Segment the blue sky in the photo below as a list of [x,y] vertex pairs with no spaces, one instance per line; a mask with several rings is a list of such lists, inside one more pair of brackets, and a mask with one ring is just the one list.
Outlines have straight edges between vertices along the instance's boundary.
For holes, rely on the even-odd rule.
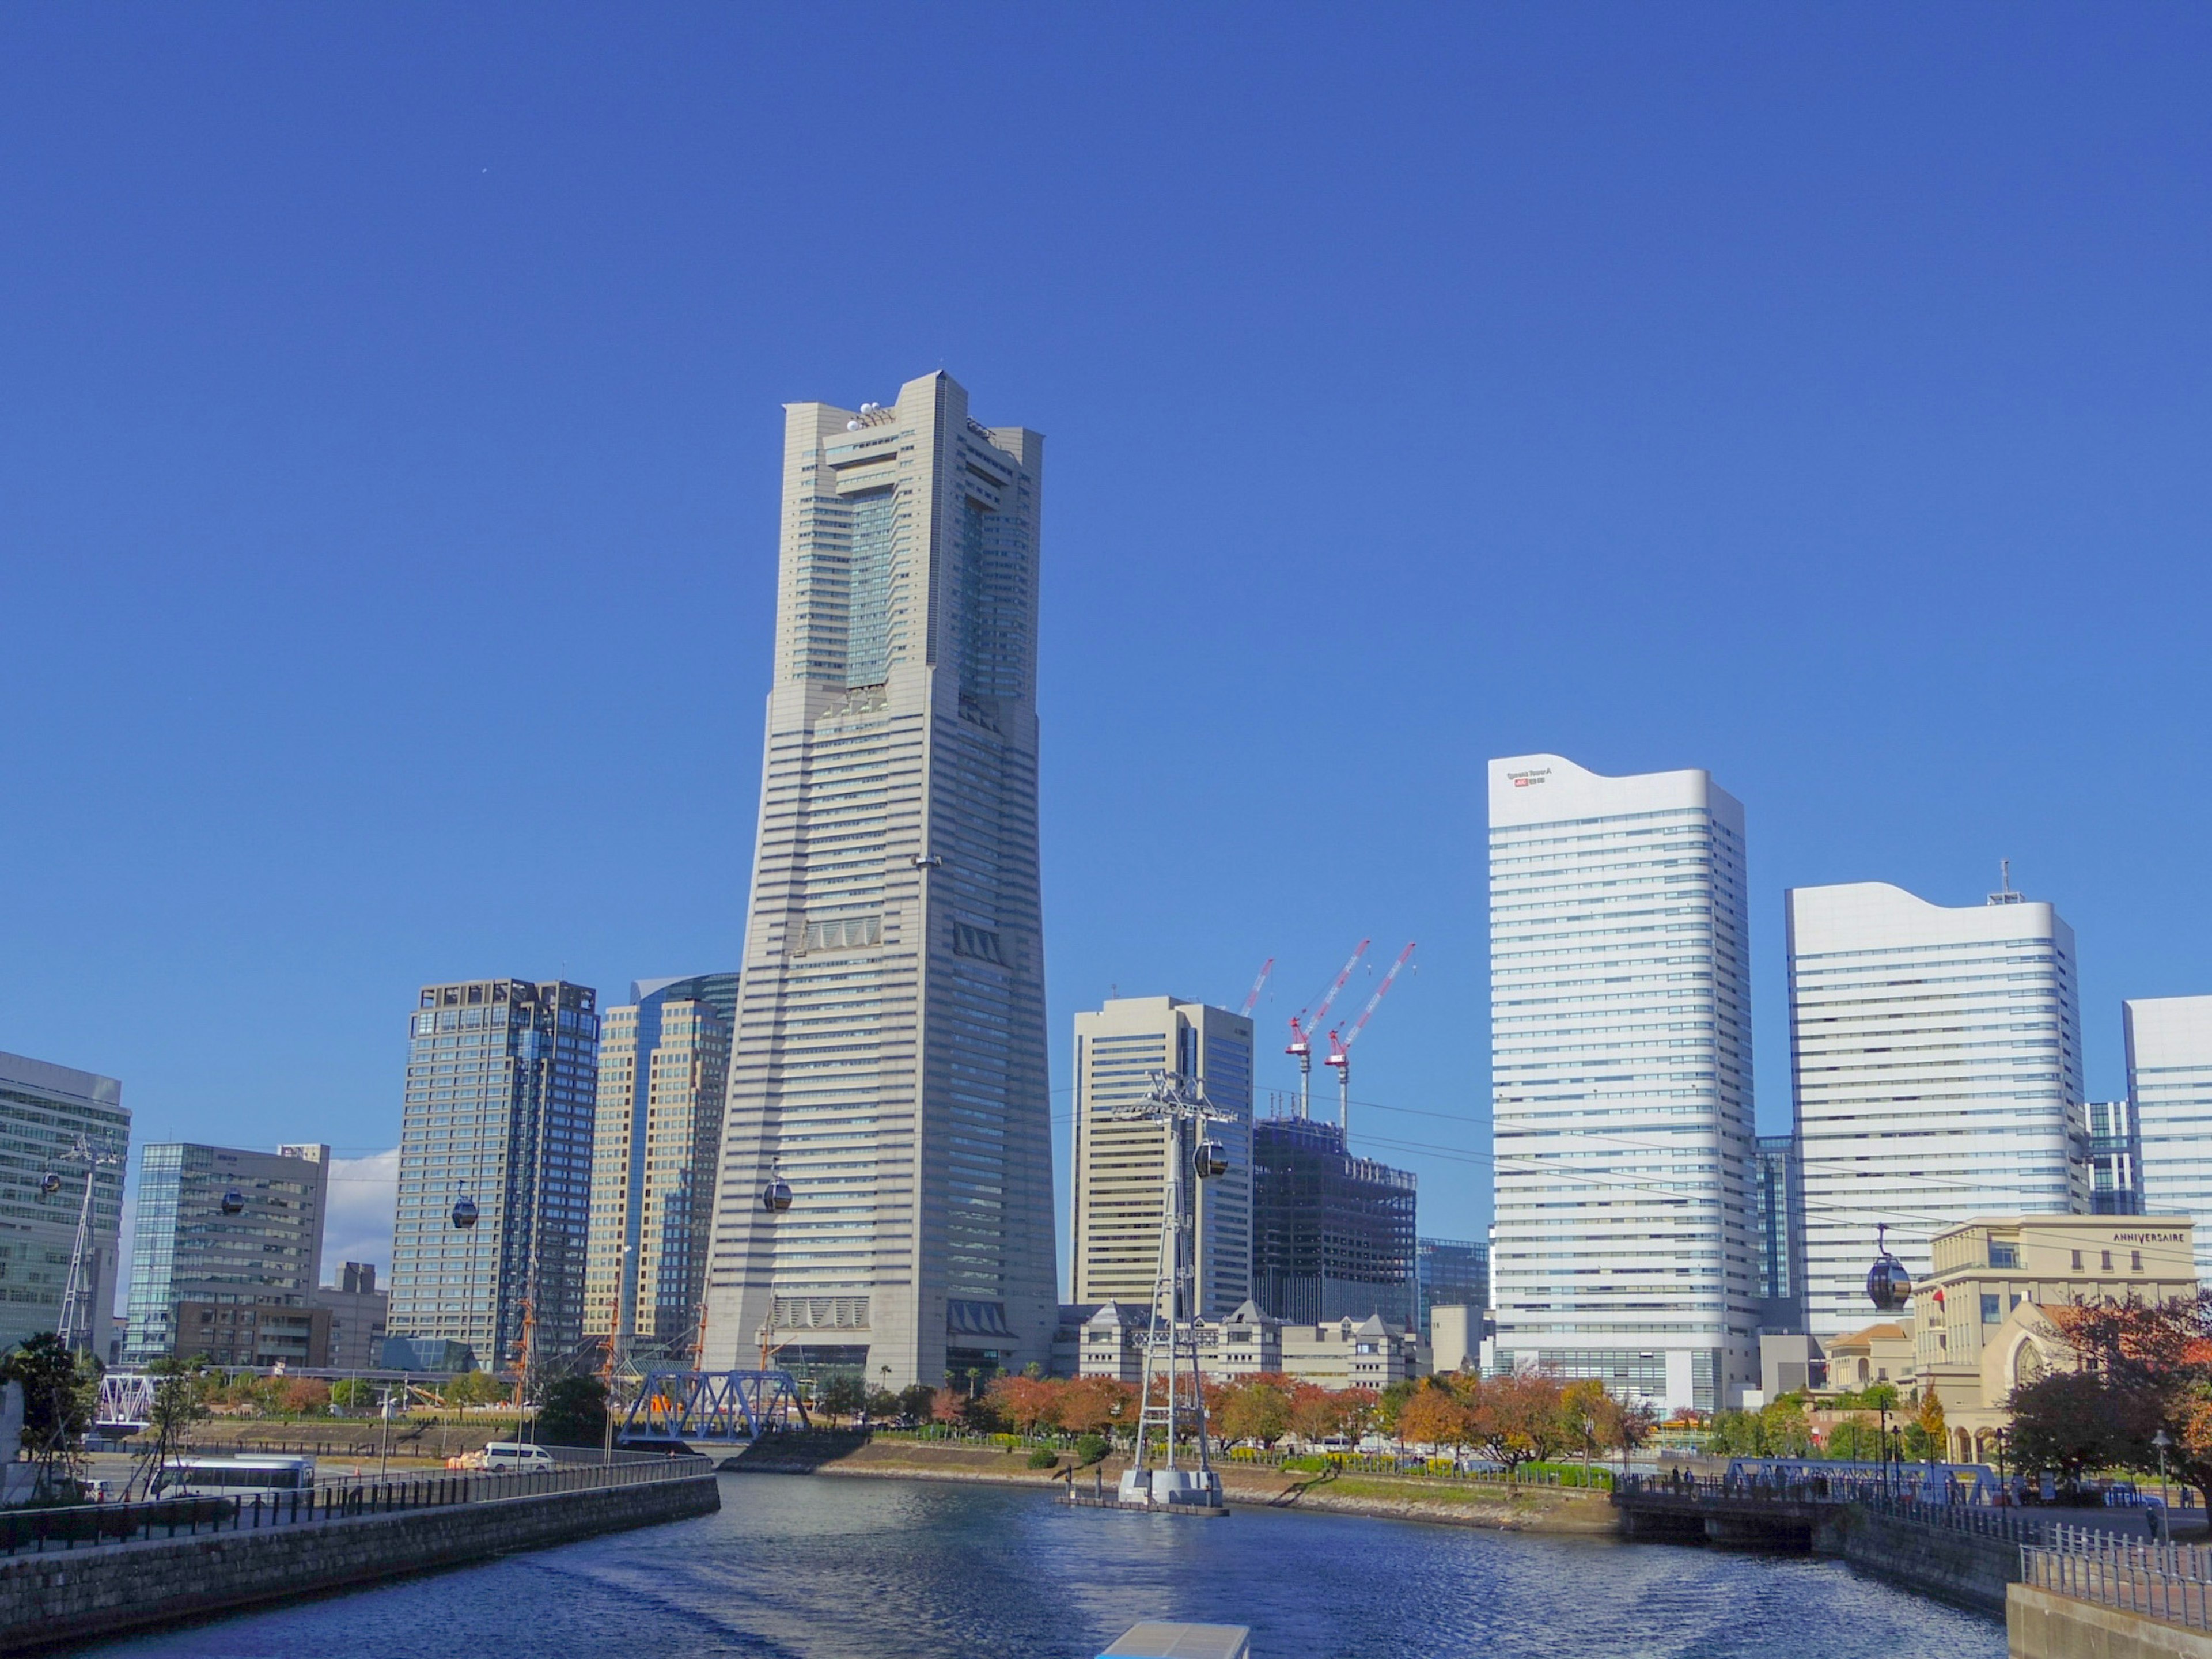
[[1072,1012],[1118,988],[1234,1001],[1274,955],[1273,1032],[1363,935],[1422,950],[1357,1051],[1370,1148],[1421,1173],[1425,1231],[1473,1235],[1487,1219],[1483,770],[1489,756],[1550,749],[1607,773],[1703,764],[1748,807],[1761,1121],[1788,1119],[1780,893],[1790,884],[1886,878],[1942,903],[1978,902],[2003,858],[2079,932],[2091,1091],[2120,1089],[2119,998],[2212,990],[2205,764],[2212,14],[2176,7],[906,8],[20,7],[0,13],[0,585],[7,707],[0,758],[0,1047],[122,1077],[141,1138],[324,1139],[357,1156],[397,1142],[405,1010],[426,979],[567,974],[618,999],[631,979],[732,964],[742,929],[771,619],[781,403],[875,399],[941,366],[970,387],[979,416],[1048,434],[1042,678],[1048,954],[1059,1085]]

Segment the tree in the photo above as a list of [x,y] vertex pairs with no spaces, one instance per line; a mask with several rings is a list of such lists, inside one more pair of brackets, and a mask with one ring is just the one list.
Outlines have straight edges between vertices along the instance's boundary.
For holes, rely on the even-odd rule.
[[1883,1455],[1880,1427],[1876,1419],[1862,1413],[1846,1417],[1830,1430],[1825,1452],[1830,1459],[1844,1461],[1878,1462]]
[[1282,1383],[1271,1376],[1253,1376],[1224,1389],[1215,1422],[1221,1437],[1229,1441],[1255,1441],[1271,1448],[1288,1431],[1291,1421],[1291,1398]]
[[1060,1425],[1064,1430],[1078,1434],[1107,1434],[1135,1419],[1135,1387],[1111,1378],[1093,1376],[1076,1379],[1066,1387],[1060,1407]]
[[152,1360],[145,1369],[155,1380],[144,1443],[149,1449],[141,1466],[148,1497],[153,1495],[155,1477],[181,1449],[191,1425],[209,1415],[204,1399],[206,1378],[204,1371],[173,1357]]
[[840,1372],[829,1377],[823,1382],[817,1399],[820,1409],[830,1417],[850,1416],[864,1408],[866,1395],[865,1385],[858,1376]]
[[909,1386],[897,1395],[899,1414],[910,1422],[918,1424],[931,1419],[937,1391],[926,1383],[917,1382]]
[[2051,1373],[2015,1390],[2009,1401],[2013,1421],[2008,1443],[2013,1460],[2023,1472],[2051,1472],[2068,1486],[2076,1486],[2086,1474],[2106,1467],[2155,1468],[2156,1457],[2151,1441],[2163,1424],[2160,1401],[2154,1392],[2091,1370]]
[[988,1402],[998,1418],[1024,1435],[1033,1435],[1058,1425],[1064,1389],[1063,1385],[1026,1375],[1001,1375],[992,1381],[988,1394]]
[[604,1444],[608,1425],[608,1391],[604,1382],[596,1376],[571,1374],[553,1379],[545,1389],[537,1422],[537,1440],[550,1445],[597,1447]]
[[331,1389],[328,1383],[312,1378],[292,1378],[286,1380],[279,1398],[280,1409],[291,1415],[326,1414],[331,1401]]
[[967,1420],[969,1400],[963,1389],[948,1386],[933,1392],[929,1413],[935,1422],[945,1425],[962,1425]]
[[333,1384],[331,1389],[331,1404],[343,1409],[362,1409],[378,1405],[380,1397],[375,1385],[365,1379],[348,1378]]
[[[492,1373],[477,1370],[460,1373],[450,1379],[443,1391],[443,1397],[448,1405],[462,1408],[494,1404],[510,1397],[507,1390]],[[331,1393],[335,1402],[337,1389],[334,1387]]]
[[1344,1429],[1345,1401],[1342,1394],[1306,1382],[1293,1384],[1290,1395],[1291,1426],[1304,1441],[1318,1442],[1341,1436]]
[[1396,1433],[1400,1443],[1462,1449],[1476,1439],[1474,1414],[1458,1390],[1440,1380],[1431,1378],[1427,1385],[1405,1397],[1396,1413]]
[[35,1490],[40,1498],[57,1498],[72,1494],[81,1472],[83,1436],[93,1425],[100,1371],[95,1360],[64,1347],[52,1332],[33,1335],[0,1361],[0,1381],[14,1381],[23,1386],[24,1413],[21,1444],[25,1455],[40,1465]]
[[1480,1380],[1474,1401],[1474,1441],[1490,1459],[1504,1466],[1510,1479],[1522,1463],[1548,1459],[1562,1443],[1560,1401],[1563,1390],[1556,1379],[1536,1371]]

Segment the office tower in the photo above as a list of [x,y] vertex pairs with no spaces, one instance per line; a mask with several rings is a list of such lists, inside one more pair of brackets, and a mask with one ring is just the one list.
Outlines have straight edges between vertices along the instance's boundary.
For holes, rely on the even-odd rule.
[[196,1143],[150,1143],[142,1149],[123,1360],[131,1366],[167,1356],[205,1355],[222,1364],[315,1365],[325,1364],[327,1318],[315,1309],[328,1197],[329,1147],[318,1145],[285,1146],[273,1154]]
[[[895,403],[849,411],[813,403],[787,406],[775,677],[769,701],[758,835],[708,1276],[708,1364],[757,1364],[764,1350],[801,1372],[864,1371],[870,1384],[897,1386],[1048,1359],[1058,1316],[1037,840],[1035,656],[1042,438],[1020,428],[985,428],[969,417],[966,392],[940,373],[907,383]],[[763,1190],[780,1180],[793,1194],[787,1211],[764,1207]]]
[[[1194,1187],[1192,1206],[1200,1318],[1224,1318],[1251,1295],[1253,1030],[1249,1018],[1208,1006],[1164,997],[1109,1000],[1100,1010],[1075,1015],[1074,1166],[1072,1302],[1151,1305],[1160,1256],[1160,1231],[1170,1176]],[[1152,1074],[1174,1073],[1200,1084],[1206,1099],[1229,1120],[1205,1126],[1204,1137],[1221,1146],[1228,1173],[1194,1182],[1189,1168],[1170,1170],[1168,1127],[1157,1120],[1116,1120],[1114,1110],[1146,1098]]]
[[[1432,1340],[1431,1310],[1436,1307],[1462,1307],[1480,1312],[1489,1306],[1489,1247],[1487,1243],[1422,1237],[1417,1246],[1417,1280],[1420,1336],[1425,1340]],[[1480,1337],[1480,1319],[1476,1320],[1476,1337]]]
[[1887,1224],[1887,1246],[1916,1279],[1929,1272],[1933,1234],[1981,1215],[2087,1210],[2075,1147],[2082,1092],[2073,933],[2048,902],[2026,901],[2008,888],[1983,905],[1946,908],[1883,883],[1793,889],[1785,896],[1796,1128],[1802,1176],[1808,1326],[1816,1339],[1850,1334],[1875,1318],[1863,1286],[1877,1247],[1877,1224]]
[[1401,1331],[1418,1322],[1416,1180],[1413,1174],[1350,1154],[1341,1125],[1285,1115],[1256,1119],[1253,1129],[1254,1200],[1253,1297],[1261,1311],[1279,1322],[1311,1323],[1379,1316]]
[[[595,991],[575,984],[501,979],[423,986],[411,1017],[388,1324],[392,1336],[465,1345],[478,1365],[495,1370],[514,1366],[522,1357],[527,1322],[532,1363],[568,1359],[586,1339],[583,1314],[599,1030]],[[455,1223],[465,1199],[473,1224]]]
[[603,1011],[592,1174],[592,1207],[585,1317],[587,1335],[623,1354],[641,1347],[690,1361],[702,1308],[714,1172],[720,1146],[729,1052],[728,1009],[733,1012],[737,975],[724,974],[633,982],[629,1005]]
[[1794,1135],[1758,1136],[1755,1144],[1751,1185],[1759,1327],[1761,1334],[1802,1333],[1806,1329],[1803,1301],[1803,1191]]
[[2140,1156],[2138,1170],[2139,1213],[2151,1216],[2190,1215],[2197,1222],[2195,1248],[2199,1279],[2212,1279],[2212,995],[2130,1000],[2123,1004],[2129,1092]]
[[[120,1083],[112,1079],[11,1054],[0,1053],[0,1352],[59,1327],[85,1192],[88,1164],[76,1155],[80,1138],[110,1152],[112,1160],[91,1165],[93,1204],[89,1259],[81,1265],[91,1288],[90,1328],[83,1340],[98,1358],[107,1358],[118,1260],[118,1226],[131,1116],[120,1105]],[[60,1178],[52,1192],[45,1189],[49,1176]]]
[[1702,769],[1604,777],[1553,755],[1534,755],[1490,763],[1493,1146],[1497,1201],[1492,1270],[1498,1364],[1602,1380],[1613,1392],[1672,1410],[1727,1407],[1757,1382],[1748,1170],[1754,1139],[1743,809]]
[[319,1286],[313,1301],[327,1315],[327,1364],[332,1368],[353,1370],[375,1369],[383,1364],[389,1312],[389,1291],[378,1288],[376,1268],[373,1264],[345,1262],[337,1285]]
[[2142,1153],[2138,1124],[2132,1100],[2089,1103],[2085,1109],[2088,1134],[2088,1181],[2091,1213],[2101,1215],[2138,1215],[2143,1213],[2139,1182]]

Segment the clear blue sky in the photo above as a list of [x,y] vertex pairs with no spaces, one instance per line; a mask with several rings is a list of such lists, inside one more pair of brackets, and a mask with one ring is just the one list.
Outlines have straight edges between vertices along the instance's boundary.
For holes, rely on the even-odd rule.
[[733,964],[744,909],[773,602],[781,403],[878,398],[940,365],[971,387],[979,416],[1048,434],[1042,690],[1050,1013],[1061,1085],[1070,1015],[1115,987],[1237,1001],[1264,957],[1281,958],[1271,1033],[1364,933],[1422,953],[1360,1046],[1358,1096],[1442,1116],[1363,1116],[1422,1177],[1425,1231],[1471,1235],[1487,1218],[1483,763],[1540,748],[1607,772],[1706,765],[1748,808],[1761,1120],[1787,1121],[1780,893],[1790,884],[1886,878],[1943,903],[1978,902],[2004,857],[2078,929],[2092,1092],[2120,1088],[2119,998],[2212,990],[2205,549],[2212,520],[2212,12],[2180,7],[567,8],[13,6],[0,14],[0,1047],[122,1077],[141,1136],[389,1148],[398,1134],[404,1013],[423,980],[567,973],[617,1000],[632,979]]

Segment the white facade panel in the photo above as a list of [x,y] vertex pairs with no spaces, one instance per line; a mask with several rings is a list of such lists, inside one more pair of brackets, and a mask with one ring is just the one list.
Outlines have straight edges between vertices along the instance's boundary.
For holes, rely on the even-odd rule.
[[2123,1004],[2130,1099],[2134,1104],[2140,1148],[2141,1214],[2189,1214],[2197,1220],[2196,1261],[2199,1279],[2212,1277],[2212,996],[2130,1000]]

